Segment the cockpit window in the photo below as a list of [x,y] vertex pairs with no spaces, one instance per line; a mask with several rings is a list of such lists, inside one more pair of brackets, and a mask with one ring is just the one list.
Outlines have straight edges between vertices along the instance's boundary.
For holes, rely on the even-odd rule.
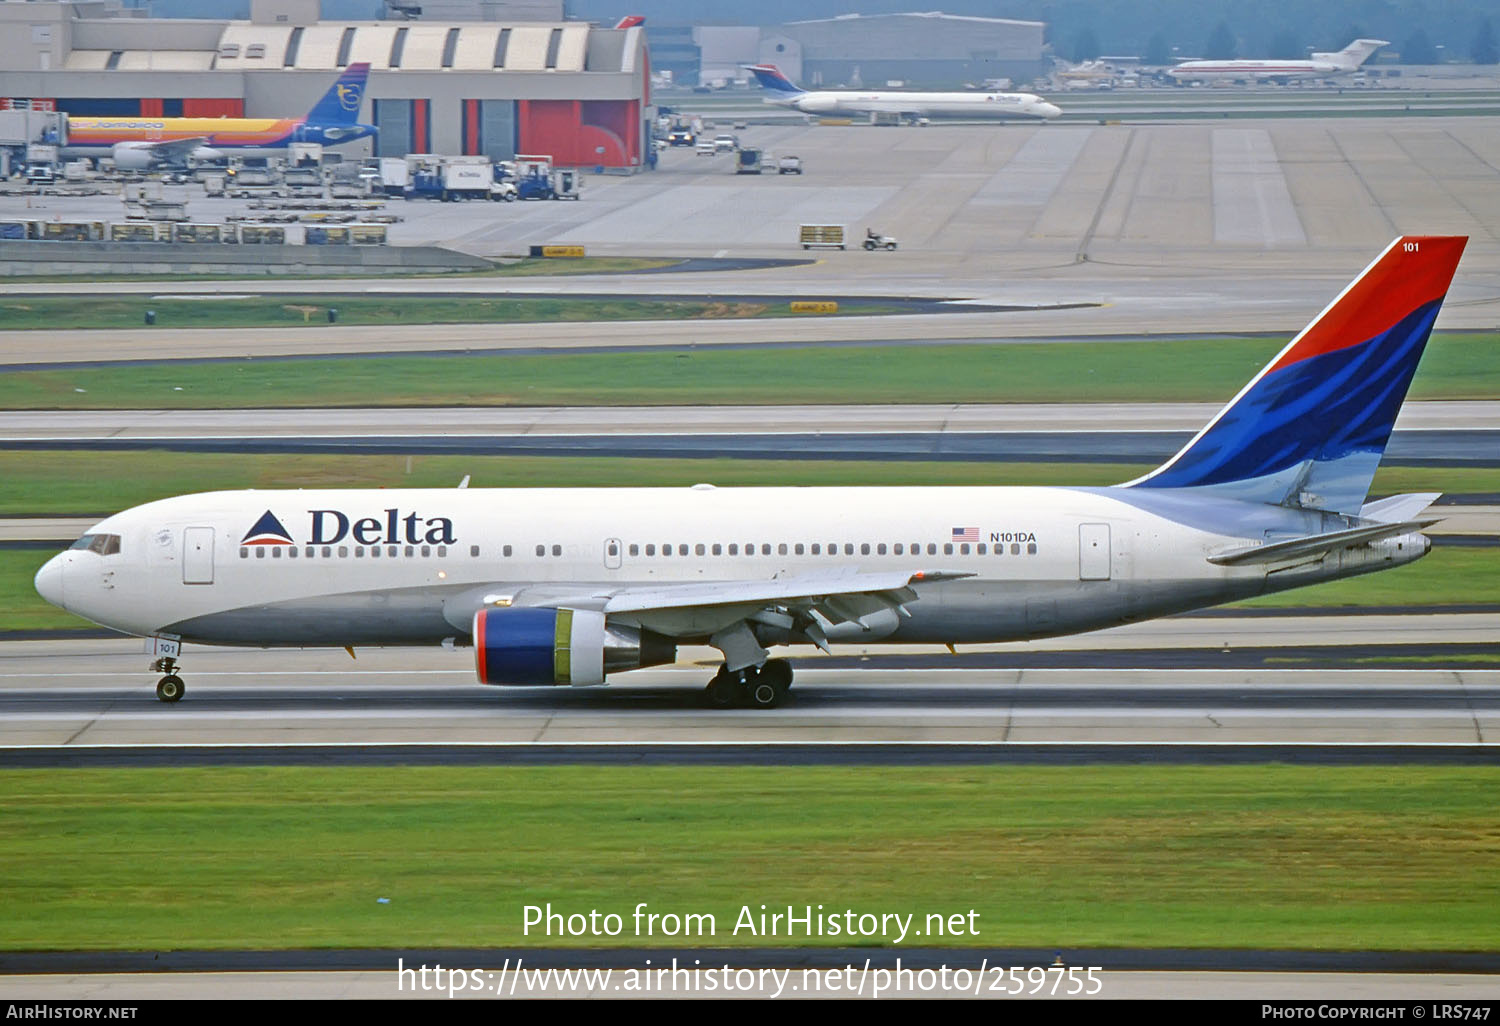
[[120,553],[120,536],[111,534],[85,534],[75,541],[70,548],[76,550],[86,550],[95,552],[101,555],[111,555]]

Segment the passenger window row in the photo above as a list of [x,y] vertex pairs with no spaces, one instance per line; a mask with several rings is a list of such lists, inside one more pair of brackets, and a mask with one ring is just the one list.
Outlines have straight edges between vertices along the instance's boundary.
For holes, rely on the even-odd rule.
[[[240,546],[239,553],[240,559],[248,559],[252,550],[257,559],[267,558],[268,550],[271,558],[282,558],[284,552],[287,559],[295,559],[301,556],[308,559],[321,558],[350,558],[351,546],[308,546],[302,547],[283,545],[261,545],[257,546]],[[351,553],[354,558],[367,558],[430,557],[445,558],[448,554],[448,546],[354,546]],[[479,546],[470,546],[470,557],[479,556]]]
[[[742,556],[854,556],[912,556],[961,555],[1006,555],[1007,544],[969,543],[911,543],[800,543],[698,543],[691,545],[684,543],[630,543],[627,554],[632,557]],[[311,546],[261,545],[239,547],[240,559],[259,558],[289,558],[351,558],[368,558],[447,558],[448,546]],[[118,537],[86,536],[73,546],[108,553],[118,552]],[[564,550],[562,544],[537,544],[534,551],[537,558],[561,557]],[[1007,547],[1010,555],[1037,555],[1038,547],[1036,542],[1023,544],[1012,542]],[[513,557],[513,547],[507,544],[500,549],[504,558]],[[471,545],[468,550],[471,558],[480,557],[480,545]],[[104,538],[112,539],[112,546],[104,545]]]
[[[858,555],[896,556],[924,554],[924,543],[873,543],[779,543],[774,546],[770,543],[697,543],[691,546],[681,543],[630,543],[627,553],[632,557],[663,557],[696,555],[729,556],[811,555],[816,556]],[[971,543],[925,543],[925,555],[948,555],[1005,555],[1007,548],[1005,544]],[[1023,555],[1022,543],[1010,543],[1009,554]],[[1035,541],[1025,544],[1024,554],[1036,555],[1038,551]],[[560,554],[560,546],[554,546],[554,555]],[[538,555],[542,554],[543,546],[537,546]]]

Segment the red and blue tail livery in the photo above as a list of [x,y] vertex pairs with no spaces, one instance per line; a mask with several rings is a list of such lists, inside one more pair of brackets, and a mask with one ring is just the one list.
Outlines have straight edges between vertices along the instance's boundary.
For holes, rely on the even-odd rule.
[[1307,327],[1288,344],[1187,446],[1161,467],[1127,486],[1163,489],[1206,489],[1222,497],[1354,514],[1361,508],[1466,243],[1467,237],[1407,236],[1397,239]]
[[774,94],[781,94],[789,97],[801,95],[806,91],[796,86],[775,64],[759,64],[746,67],[754,76],[760,85]]

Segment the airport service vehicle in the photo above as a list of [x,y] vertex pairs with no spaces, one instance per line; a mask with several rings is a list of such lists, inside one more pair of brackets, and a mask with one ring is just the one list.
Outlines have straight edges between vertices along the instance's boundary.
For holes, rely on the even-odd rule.
[[1354,73],[1381,47],[1389,45],[1388,40],[1358,39],[1337,53],[1314,53],[1306,60],[1188,60],[1169,70],[1167,74],[1179,82],[1254,81],[1286,82],[1303,79],[1319,79]]
[[736,174],[761,174],[763,166],[762,150],[752,147],[747,147],[739,150],[736,157]]
[[738,149],[738,141],[737,137],[727,134],[722,134],[715,137],[713,141],[715,152],[732,152]]
[[285,154],[295,143],[315,143],[329,148],[378,134],[376,126],[357,123],[369,68],[369,63],[350,64],[329,90],[302,118],[254,118],[67,117],[65,157],[109,157],[120,170],[147,170],[160,165],[183,165],[189,160],[218,160],[230,155],[261,156]]
[[1407,564],[1428,553],[1431,493],[1367,500],[1368,490],[1467,239],[1408,236],[1396,240],[1172,458],[1139,479],[1108,487],[845,487],[538,489],[305,489],[208,492],[154,501],[105,518],[37,572],[34,585],[45,600],[110,628],[150,639],[161,700],[181,699],[180,651],[190,644],[268,647],[472,645],[478,681],[496,685],[596,685],[625,670],[671,662],[678,645],[712,645],[725,659],[705,690],[711,705],[775,706],[793,683],[790,665],[769,651],[779,645],[995,643],[1083,632]]
[[773,64],[746,65],[766,92],[766,102],[821,116],[856,114],[888,115],[911,120],[936,117],[1036,121],[1053,120],[1062,114],[1058,107],[1031,93],[977,92],[942,92],[834,90],[806,91],[797,86]]
[[525,200],[533,199],[556,200],[570,199],[577,200],[581,195],[581,176],[575,169],[553,169],[549,171],[534,168],[518,180],[517,185],[519,198]]
[[788,155],[780,158],[778,162],[778,174],[793,174],[802,175],[802,165],[799,156]]
[[862,245],[865,250],[872,251],[879,249],[893,251],[897,249],[898,241],[893,237],[876,232],[872,229],[868,229]]
[[714,144],[711,140],[699,140],[696,144],[695,151],[698,156],[714,156],[718,151]]
[[491,200],[494,181],[494,167],[487,157],[442,157],[431,160],[415,160],[411,169],[410,179],[404,193],[407,199],[420,198],[449,202],[471,199]]
[[696,141],[694,133],[686,129],[678,129],[669,133],[668,138],[668,142],[672,147],[685,146],[693,146]]
[[843,251],[846,247],[846,229],[844,225],[815,224],[799,224],[798,240],[804,251],[813,248],[836,248]]
[[410,179],[410,174],[406,157],[381,157],[378,164],[379,176],[382,190],[388,195],[403,196]]

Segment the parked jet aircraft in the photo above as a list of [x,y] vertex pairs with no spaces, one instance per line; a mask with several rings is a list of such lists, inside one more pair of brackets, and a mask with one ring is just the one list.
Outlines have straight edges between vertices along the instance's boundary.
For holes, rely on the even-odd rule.
[[305,116],[298,118],[237,118],[67,117],[67,143],[60,152],[67,157],[109,157],[121,169],[143,170],[162,164],[184,164],[187,159],[214,160],[228,155],[257,156],[285,153],[294,142],[317,143],[330,148],[377,134],[376,126],[357,123],[369,68],[369,63],[351,63],[330,89]]
[[1313,53],[1309,60],[1188,60],[1169,70],[1167,74],[1181,81],[1251,80],[1283,82],[1300,79],[1328,78],[1357,71],[1373,53],[1389,42],[1370,39],[1358,39],[1338,53]]
[[793,84],[774,64],[747,66],[767,93],[766,102],[793,108],[811,114],[893,114],[904,118],[933,117],[1051,121],[1062,114],[1058,107],[1033,94],[994,92],[924,92],[851,90],[831,91],[805,91]]
[[165,498],[108,517],[40,569],[34,583],[45,600],[106,626],[152,639],[159,698],[174,702],[184,694],[177,661],[182,643],[268,647],[472,644],[481,683],[600,685],[610,673],[672,661],[678,644],[710,644],[725,656],[706,693],[712,704],[776,705],[792,682],[790,665],[767,650],[784,644],[1002,642],[1087,631],[1406,564],[1427,554],[1430,494],[1400,495],[1368,503],[1365,497],[1465,244],[1465,237],[1398,238],[1177,454],[1152,473],[1113,487],[850,487],[225,491]]

